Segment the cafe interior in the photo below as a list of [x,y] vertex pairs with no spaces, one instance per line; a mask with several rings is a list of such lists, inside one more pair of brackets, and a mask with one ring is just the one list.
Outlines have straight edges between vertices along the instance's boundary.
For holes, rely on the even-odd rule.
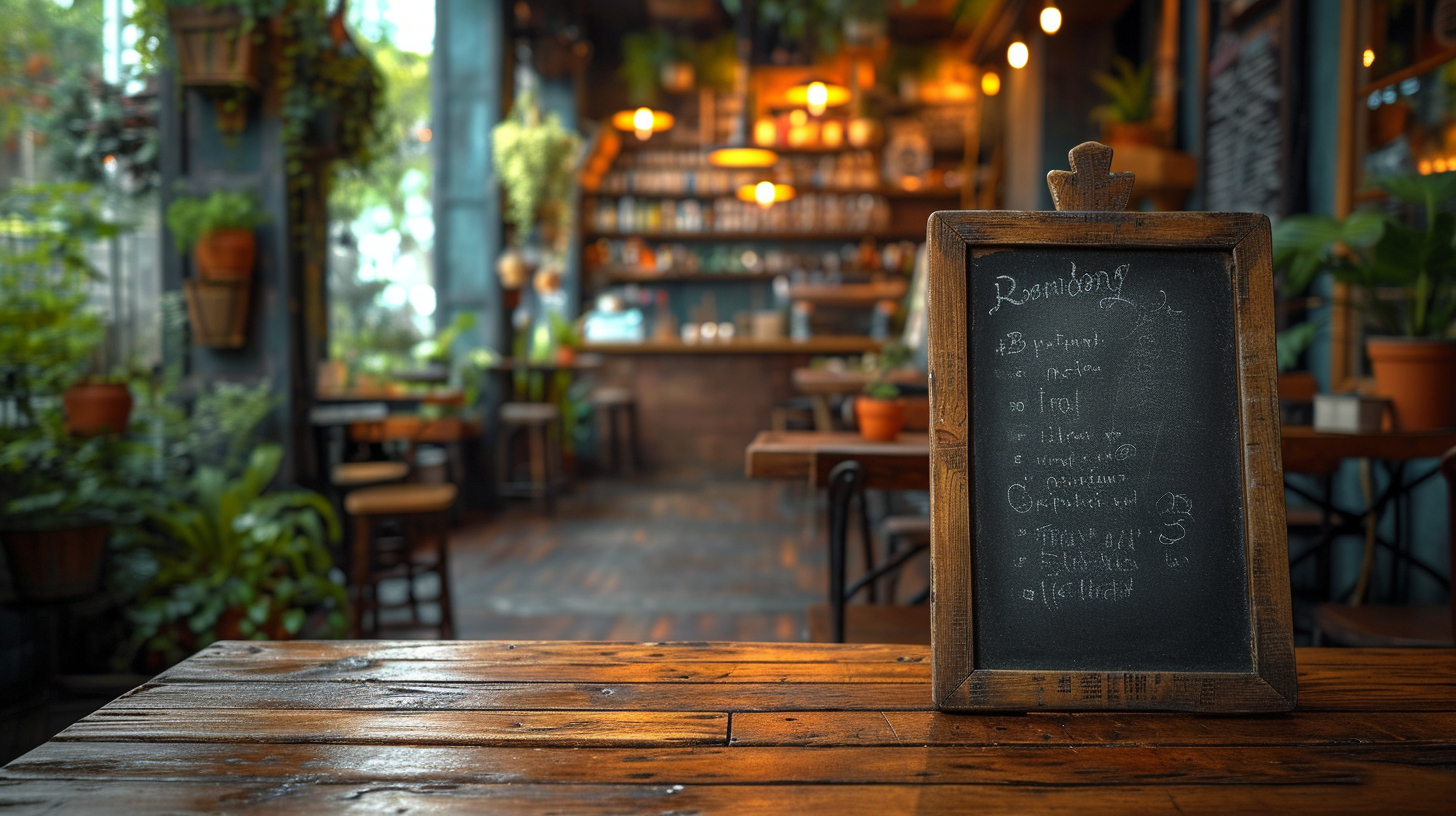
[[[1284,557],[1271,569],[1299,669],[1369,650],[1427,648],[1447,666],[1411,710],[1456,711],[1450,582],[1456,523],[1456,3],[1442,0],[257,0],[0,0],[0,751],[0,805],[70,801],[21,756],[86,740],[125,740],[96,720],[131,695],[292,640],[321,660],[383,661],[414,641],[469,663],[450,641],[536,644],[862,644],[844,649],[912,649],[925,670],[947,636],[940,538],[987,525],[972,481],[970,511],[946,512],[938,451],[948,440],[945,354],[975,378],[966,348],[938,348],[936,213],[1062,210],[1047,180],[1086,141],[1111,147],[1110,173],[1133,175],[1127,214],[1254,213],[1268,218],[1267,324],[1253,343],[1278,405],[1240,438],[1266,433],[1283,497],[1276,507],[1194,507],[1189,520],[1263,512]],[[1449,752],[1419,789],[1453,792]],[[1055,376],[1094,377],[1091,352]],[[1049,283],[995,303],[1067,294]],[[211,807],[156,799],[156,809]]]

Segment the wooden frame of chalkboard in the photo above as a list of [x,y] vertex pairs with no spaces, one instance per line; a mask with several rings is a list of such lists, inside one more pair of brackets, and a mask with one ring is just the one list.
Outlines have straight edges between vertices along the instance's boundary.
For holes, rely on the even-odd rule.
[[1232,713],[1290,710],[1296,697],[1275,365],[1270,223],[1260,214],[972,211],[935,213],[928,222],[930,319],[933,695],[942,710],[1171,710]]

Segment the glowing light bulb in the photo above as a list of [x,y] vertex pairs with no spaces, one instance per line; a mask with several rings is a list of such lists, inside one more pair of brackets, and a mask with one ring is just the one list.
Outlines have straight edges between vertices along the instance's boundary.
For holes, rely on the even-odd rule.
[[1029,58],[1029,51],[1028,47],[1025,43],[1018,40],[1010,44],[1007,50],[1007,60],[1010,66],[1015,69],[1019,69],[1023,68],[1028,64]]
[[759,206],[766,208],[771,207],[775,200],[775,185],[770,181],[761,181],[754,187],[754,196]]
[[653,112],[650,108],[642,107],[637,109],[633,115],[633,125],[635,134],[639,140],[647,140],[652,134],[653,130],[654,118]]
[[1362,58],[1362,63],[1364,67],[1368,68],[1372,66],[1375,60],[1375,52],[1371,49],[1368,48],[1363,51]]
[[824,82],[814,81],[809,84],[806,95],[808,112],[812,115],[817,116],[822,115],[827,107],[828,97],[828,91]]
[[1054,34],[1059,30],[1062,23],[1062,16],[1060,11],[1055,6],[1049,5],[1041,11],[1039,19],[1040,25],[1043,31],[1048,34]]
[[981,89],[986,96],[994,96],[999,93],[1001,86],[1001,81],[999,75],[993,71],[987,71],[982,75],[981,82]]

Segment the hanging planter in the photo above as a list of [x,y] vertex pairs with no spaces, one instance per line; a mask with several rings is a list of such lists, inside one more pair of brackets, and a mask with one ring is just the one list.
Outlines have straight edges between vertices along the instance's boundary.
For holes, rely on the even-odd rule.
[[72,600],[86,596],[100,589],[108,530],[103,524],[79,527],[45,530],[7,530],[1,535],[12,585],[17,596],[24,601],[45,603]]
[[232,9],[211,10],[202,5],[168,9],[169,26],[177,49],[179,74],[182,84],[195,87],[223,87],[244,86],[255,90],[259,84],[255,42],[240,13]]
[[74,436],[87,437],[123,432],[127,427],[133,402],[128,386],[124,383],[93,382],[83,381],[67,389],[62,395],[67,428]]
[[251,228],[223,228],[210,230],[199,237],[194,247],[194,258],[200,280],[216,283],[246,283],[252,279],[256,253],[256,236]]
[[183,282],[194,344],[214,348],[239,348],[247,345],[248,311],[251,289],[248,283],[223,283],[188,279]]

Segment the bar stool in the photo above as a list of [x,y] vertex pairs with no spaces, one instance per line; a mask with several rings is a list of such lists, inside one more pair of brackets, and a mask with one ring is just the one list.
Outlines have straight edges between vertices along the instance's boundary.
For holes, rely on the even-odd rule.
[[334,467],[331,476],[331,483],[338,488],[349,489],[402,481],[409,474],[409,466],[406,462],[392,461],[344,462]]
[[[496,453],[497,489],[500,495],[541,499],[549,511],[552,507],[556,490],[563,480],[560,411],[555,405],[547,403],[509,402],[501,405],[499,415],[500,434]],[[518,432],[526,433],[529,463],[529,474],[526,480],[515,479],[511,465],[511,443]]]
[[[439,634],[444,640],[453,637],[453,613],[451,604],[448,556],[448,514],[457,496],[457,488],[452,484],[402,484],[361,488],[350,492],[345,496],[345,509],[355,519],[351,574],[355,595],[352,637],[377,637],[381,628],[380,609],[409,606],[411,613],[408,626],[423,626],[415,586],[416,577],[431,572],[437,573],[440,584],[436,601],[440,609]],[[384,603],[379,597],[380,584],[390,578],[403,578],[407,583],[407,600],[402,603]],[[386,523],[398,526],[393,534],[385,534]]]
[[635,396],[629,388],[605,386],[596,389],[588,396],[595,413],[606,427],[598,438],[605,442],[604,471],[626,473],[642,470],[638,431]]

